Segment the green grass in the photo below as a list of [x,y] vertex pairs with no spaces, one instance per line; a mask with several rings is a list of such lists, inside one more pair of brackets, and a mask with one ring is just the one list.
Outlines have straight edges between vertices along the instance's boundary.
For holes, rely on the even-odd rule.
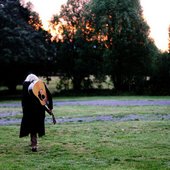
[[159,170],[170,169],[170,156],[169,152],[170,148],[169,144],[170,138],[169,134],[170,126],[169,121],[147,122],[138,122],[123,122],[119,123],[107,122],[79,123],[75,123],[51,125],[46,125],[46,136],[39,139],[39,150],[36,154],[31,152],[29,146],[29,137],[19,139],[18,136],[19,130],[19,126],[1,126],[0,129],[1,138],[0,145],[0,158],[1,162],[0,166],[0,170],[46,170],[50,169],[73,170],[92,170],[90,169],[99,170],[147,170]]
[[[99,121],[94,122],[60,123],[55,125],[51,124],[46,124],[46,134],[43,138],[38,138],[39,144],[38,153],[32,153],[29,146],[30,142],[29,137],[19,138],[20,125],[12,125],[0,126],[0,170],[170,170],[170,121],[166,120],[162,120],[160,121],[133,121],[121,122]],[[170,114],[170,106],[120,106],[116,107],[104,106],[58,106],[54,108],[54,113],[56,118],[65,117],[77,117],[101,115],[108,115],[119,116],[131,114]],[[21,108],[4,108],[0,107],[0,115],[6,112],[21,112]],[[141,97],[141,99],[147,99],[154,100],[165,99],[165,97]],[[21,118],[21,114],[16,114],[18,115],[7,116],[6,119],[15,118]],[[130,99],[134,100],[136,97],[122,97],[123,99],[130,100]],[[61,100],[74,100],[71,98],[65,98]],[[106,99],[101,97],[96,97],[96,99]],[[92,100],[92,98],[86,98],[86,100]]]
[[75,117],[94,116],[107,115],[118,116],[122,116],[130,114],[166,114],[170,114],[170,106],[114,106],[116,107],[110,106],[71,106],[59,106],[54,108],[54,114],[58,117]]
[[79,100],[102,100],[100,99],[105,100],[170,100],[170,96],[96,96],[80,97],[74,96],[76,97],[70,96],[72,97],[55,97],[56,100],[61,101],[68,101],[72,100],[70,101]]
[[[161,114],[163,115],[170,114],[170,106],[153,106],[155,105],[149,106],[105,106],[92,106],[88,105],[88,106],[79,105],[75,105],[73,106],[58,106],[54,107],[53,111],[56,117],[59,118],[79,117],[92,116],[108,115],[117,116],[122,116],[132,114],[140,114],[138,115],[145,114],[151,115],[154,114]],[[6,113],[14,113],[13,115],[8,115],[3,117],[3,119],[16,118],[21,118],[22,116],[22,109],[17,107],[9,107],[11,108],[5,107],[7,108],[0,108],[0,115]],[[50,115],[46,114],[47,117],[50,117],[48,116]]]

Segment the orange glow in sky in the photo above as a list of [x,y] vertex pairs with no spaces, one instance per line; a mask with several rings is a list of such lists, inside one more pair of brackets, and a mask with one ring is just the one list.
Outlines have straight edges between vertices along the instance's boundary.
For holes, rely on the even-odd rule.
[[[145,18],[149,26],[150,26],[151,32],[150,36],[154,39],[156,45],[160,50],[164,51],[168,50],[168,28],[170,24],[170,0],[140,0],[143,9],[144,15]],[[53,15],[59,13],[61,5],[67,2],[67,0],[25,0],[23,1],[28,2],[30,1],[34,6],[34,10],[39,14],[43,24],[43,26],[47,31],[49,25],[48,21],[50,20]]]
[[33,10],[37,12],[39,14],[42,21],[42,23],[45,29],[48,29],[49,21],[52,17],[54,15],[59,13],[60,11],[60,9],[61,5],[67,2],[67,0],[20,0],[22,1],[26,2],[24,3],[30,2],[32,3],[34,7],[33,6]]

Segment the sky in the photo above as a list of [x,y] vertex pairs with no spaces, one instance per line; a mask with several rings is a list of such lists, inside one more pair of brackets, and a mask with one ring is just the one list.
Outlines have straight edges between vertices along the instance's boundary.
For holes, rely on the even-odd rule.
[[[170,24],[170,0],[139,0],[141,1],[141,5],[143,9],[143,13],[146,21],[150,27],[151,31],[150,35],[154,40],[156,45],[159,49],[163,51],[168,50],[168,28]],[[53,15],[54,14],[59,13],[61,5],[67,2],[67,0],[23,0],[26,2],[30,1],[34,6],[34,9],[40,16],[45,29],[47,29],[48,25],[48,20],[50,20]]]
[[150,26],[151,30],[151,37],[154,38],[156,46],[163,51],[168,50],[168,41],[169,37],[168,33],[168,29],[170,25],[170,0],[140,0],[143,8],[144,15],[149,26]]

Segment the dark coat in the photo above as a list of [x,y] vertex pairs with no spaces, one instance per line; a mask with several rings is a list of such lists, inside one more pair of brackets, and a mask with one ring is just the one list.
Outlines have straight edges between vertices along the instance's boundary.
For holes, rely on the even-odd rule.
[[[23,113],[23,117],[21,122],[20,133],[20,137],[28,136],[31,133],[35,134],[36,132],[40,137],[44,135],[45,135],[45,107],[41,105],[38,99],[34,95],[30,95],[28,91],[28,87],[30,84],[30,82],[24,82],[23,85],[22,105]],[[49,102],[48,106],[50,108],[48,109],[53,109],[52,97],[49,91],[46,86],[46,89]]]

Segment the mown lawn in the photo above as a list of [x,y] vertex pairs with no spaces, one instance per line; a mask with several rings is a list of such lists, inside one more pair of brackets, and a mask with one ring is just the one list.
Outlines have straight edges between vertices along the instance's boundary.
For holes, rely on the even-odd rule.
[[169,146],[170,137],[169,133],[170,129],[170,125],[168,121],[160,121],[148,122],[134,121],[132,122],[118,122],[120,123],[106,122],[80,123],[75,123],[52,125],[46,125],[46,136],[39,139],[39,149],[37,153],[31,153],[29,146],[29,137],[18,139],[19,126],[0,126],[0,132],[1,139],[0,142],[0,170],[45,170],[49,169],[72,170],[142,170],[157,170],[170,169],[170,144]]
[[[39,147],[37,153],[32,153],[29,146],[30,142],[29,137],[23,138],[18,138],[20,126],[16,124],[0,126],[0,170],[170,170],[170,120],[160,120],[144,121],[138,120],[136,121],[117,122],[107,121],[79,122],[59,123],[55,125],[46,122],[46,136],[39,138]],[[133,113],[138,114],[169,114],[170,110],[170,106],[142,106],[144,107],[132,106],[114,107],[106,106],[62,106],[53,108],[56,118],[61,117],[71,117],[101,115],[103,114],[108,115],[124,115]],[[0,115],[4,112],[8,112],[12,111],[21,112],[20,108],[0,108]],[[11,117],[21,118],[18,114]],[[10,116],[7,116],[7,120],[11,118]]]

